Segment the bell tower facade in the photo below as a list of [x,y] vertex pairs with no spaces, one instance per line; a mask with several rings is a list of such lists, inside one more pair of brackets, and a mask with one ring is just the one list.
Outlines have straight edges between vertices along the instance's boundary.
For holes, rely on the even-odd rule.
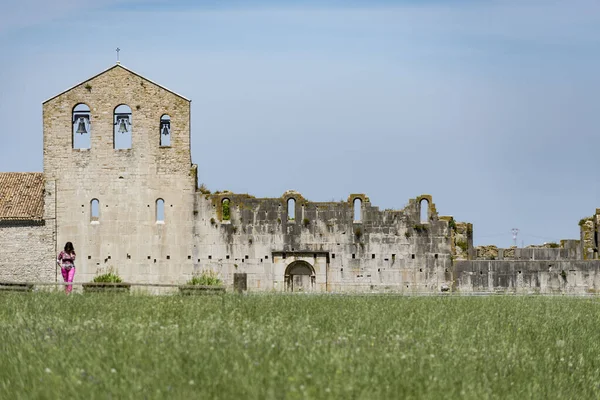
[[43,103],[44,173],[47,196],[55,200],[56,218],[56,245],[59,252],[67,241],[73,242],[77,253],[75,281],[91,281],[95,275],[113,268],[123,279],[152,283],[175,283],[193,255],[193,213],[196,184],[196,167],[191,163],[190,142],[190,101],[118,64]]

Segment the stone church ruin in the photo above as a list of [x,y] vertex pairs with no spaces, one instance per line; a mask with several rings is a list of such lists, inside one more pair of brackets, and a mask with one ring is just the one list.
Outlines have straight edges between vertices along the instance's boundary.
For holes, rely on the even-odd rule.
[[245,276],[243,284],[249,291],[360,292],[396,292],[487,291],[536,293],[567,292],[590,293],[600,289],[598,250],[600,211],[580,222],[581,238],[537,247],[499,249],[492,246],[473,248],[473,225],[439,214],[431,196],[423,194],[409,200],[407,207],[397,210],[379,210],[365,194],[356,193],[339,202],[312,202],[291,189],[277,198],[262,198],[228,192],[211,193],[198,185],[198,169],[192,162],[190,146],[190,100],[117,64],[93,77],[43,102],[43,173],[0,173],[0,282],[61,282],[54,258],[66,241],[74,242],[78,255],[75,282],[90,282],[99,271],[114,266],[127,283],[182,284],[202,270],[214,270],[229,288],[234,285],[234,276]]

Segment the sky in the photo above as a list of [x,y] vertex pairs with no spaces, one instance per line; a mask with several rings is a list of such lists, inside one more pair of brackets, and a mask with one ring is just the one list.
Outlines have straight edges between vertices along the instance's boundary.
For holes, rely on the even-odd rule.
[[431,194],[439,214],[474,224],[474,244],[513,245],[512,228],[519,228],[518,246],[579,238],[578,220],[600,209],[600,187],[598,178],[600,62],[600,2],[588,0],[420,0],[280,1],[186,0],[9,0],[0,13],[0,120],[4,121],[0,145],[0,171],[42,171],[42,102],[115,64],[118,46],[122,65],[192,100],[192,162],[198,165],[199,181],[212,190],[228,190],[263,197],[277,197],[292,188],[311,201],[345,200],[350,193],[365,193],[379,209],[401,209],[420,194]]

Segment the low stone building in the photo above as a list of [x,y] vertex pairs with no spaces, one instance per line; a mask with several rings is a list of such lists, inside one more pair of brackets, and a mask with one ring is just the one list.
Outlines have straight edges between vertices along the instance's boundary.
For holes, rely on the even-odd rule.
[[497,262],[538,262],[540,257],[569,263],[578,259],[577,268],[588,268],[585,259],[597,255],[597,218],[582,224],[582,240],[565,242],[557,249],[530,250],[496,251],[493,259],[485,252],[486,261],[476,261],[478,252],[473,247],[473,225],[456,221],[450,216],[439,216],[430,195],[415,196],[402,210],[378,210],[365,194],[351,194],[342,202],[312,202],[291,189],[277,198],[262,198],[228,192],[211,193],[198,184],[197,166],[191,163],[190,136],[190,100],[118,64],[43,102],[44,173],[0,173],[0,281],[60,281],[54,257],[68,240],[74,243],[77,253],[75,282],[89,282],[98,274],[113,268],[128,282],[181,284],[205,270],[213,270],[230,287],[236,275],[244,278],[249,291],[370,291],[435,292],[450,290],[490,290],[490,285],[519,285],[518,272],[512,280],[486,280],[474,271],[493,271]]

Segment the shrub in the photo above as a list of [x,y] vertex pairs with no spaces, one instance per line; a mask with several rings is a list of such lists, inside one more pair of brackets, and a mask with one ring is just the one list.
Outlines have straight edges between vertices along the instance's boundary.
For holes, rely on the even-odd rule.
[[580,227],[582,226],[587,222],[593,220],[589,217],[585,217],[587,218],[583,218],[578,222],[580,223],[578,223]]
[[200,275],[195,275],[185,284],[190,285],[214,286],[218,286],[222,285],[222,281],[218,278],[218,274],[211,270],[206,271],[202,271]]
[[203,194],[211,194],[211,192],[206,186],[204,183],[202,183],[199,188],[199,191]]
[[223,201],[222,206],[222,208],[223,220],[230,220],[230,202],[228,201]]
[[306,227],[310,225],[310,220],[308,218],[304,218],[303,221],[303,225]]
[[456,223],[454,219],[455,218],[451,218],[449,222],[448,223],[449,228],[452,230],[456,230],[457,228]]
[[424,224],[415,224],[413,227],[413,228],[417,233],[426,232],[427,232],[428,228],[428,226]]
[[467,252],[468,248],[468,243],[464,240],[457,240],[456,242],[456,246],[460,248],[462,251],[463,252]]
[[112,267],[105,273],[94,277],[93,282],[96,283],[120,283],[122,282],[122,278],[120,277],[116,271],[114,271]]

